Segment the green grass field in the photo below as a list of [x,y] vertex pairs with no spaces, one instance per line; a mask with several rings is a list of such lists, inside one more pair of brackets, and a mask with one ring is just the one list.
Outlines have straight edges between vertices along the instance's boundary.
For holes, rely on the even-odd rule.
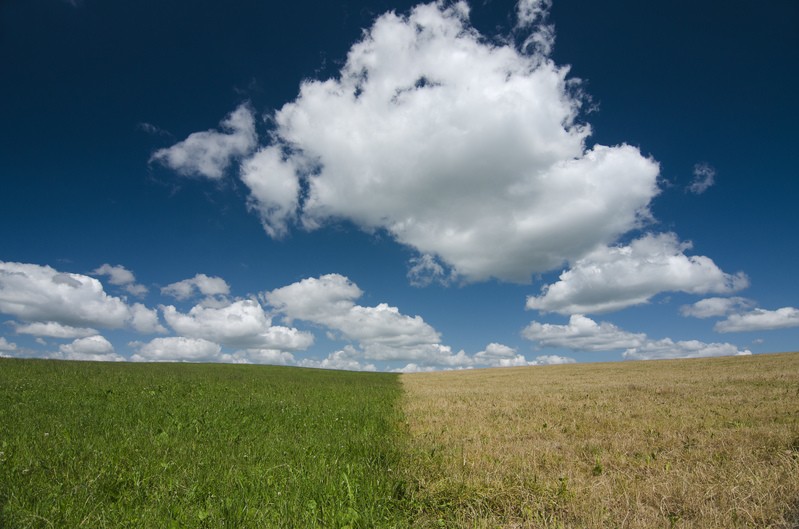
[[480,528],[695,528],[760,527],[796,529],[799,525],[799,353],[699,360],[551,366],[405,375],[342,372],[268,366],[110,363],[0,359],[0,529],[37,528],[218,528],[394,528],[427,527]]
[[0,528],[245,527],[403,527],[403,512],[392,498],[401,487],[396,469],[400,386],[396,375],[339,372],[263,366],[166,364],[114,364],[0,359]]

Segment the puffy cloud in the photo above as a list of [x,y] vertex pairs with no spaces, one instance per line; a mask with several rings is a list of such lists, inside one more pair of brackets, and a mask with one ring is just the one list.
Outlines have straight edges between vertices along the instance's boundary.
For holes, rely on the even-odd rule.
[[685,305],[680,308],[680,313],[684,316],[689,316],[699,318],[706,318],[724,316],[740,309],[752,308],[753,302],[745,298],[739,297],[724,298],[718,297],[711,297],[699,301],[690,305]]
[[492,367],[503,367],[524,366],[531,365],[524,356],[517,353],[516,349],[510,347],[499,343],[490,343],[483,351],[479,352],[474,355],[474,360],[477,365]]
[[781,329],[799,326],[799,309],[792,307],[785,307],[775,310],[767,310],[758,308],[746,313],[729,315],[727,319],[719,322],[713,328],[719,332],[735,332],[768,330]]
[[278,147],[271,146],[260,149],[257,153],[242,164],[240,174],[241,179],[250,189],[249,207],[257,212],[261,218],[264,229],[271,237],[278,238],[282,237],[288,233],[288,223],[296,217],[299,200],[300,185],[296,175],[300,168],[295,166],[296,160],[284,157]]
[[669,338],[658,340],[652,340],[643,333],[629,333],[608,322],[597,323],[591,319],[581,315],[572,315],[568,325],[542,324],[534,321],[522,332],[525,337],[544,347],[557,347],[580,351],[598,352],[624,349],[623,358],[630,359],[691,358],[717,356],[751,354],[748,350],[740,351],[735,345],[727,343],[706,343],[694,340],[675,342]]
[[380,357],[388,357],[395,353],[401,355],[414,348],[419,349],[438,344],[440,335],[418,315],[413,317],[401,314],[397,308],[382,303],[375,307],[364,307],[354,303],[362,294],[361,290],[347,278],[338,274],[330,274],[315,278],[309,278],[263,294],[270,305],[291,319],[299,319],[323,325],[342,333],[345,338],[357,341]]
[[73,327],[55,322],[50,321],[46,322],[37,322],[26,324],[15,324],[15,332],[19,334],[26,334],[36,336],[44,336],[52,338],[70,339],[87,337],[98,334],[97,330],[91,328],[81,327]]
[[715,177],[716,173],[715,169],[706,163],[695,164],[693,171],[693,175],[694,177],[692,183],[687,187],[687,191],[698,195],[703,193],[714,184]]
[[153,333],[165,334],[167,331],[159,322],[157,311],[146,307],[140,303],[136,303],[129,308],[131,313],[130,320],[130,325],[137,331],[144,334],[155,334]]
[[[523,46],[492,43],[470,26],[466,2],[419,4],[408,16],[386,13],[352,46],[336,79],[303,81],[298,96],[275,113],[270,143],[242,163],[240,176],[250,190],[249,206],[259,213],[266,231],[273,237],[283,236],[295,219],[310,230],[337,221],[351,222],[369,232],[387,230],[397,241],[450,266],[453,272],[470,282],[491,278],[528,283],[532,274],[547,271],[584,256],[599,244],[609,244],[650,217],[649,203],[658,192],[658,164],[630,145],[585,147],[591,128],[576,121],[582,103],[577,80],[567,80],[568,68],[556,66],[548,57],[554,35],[550,27],[539,23]],[[522,0],[518,6],[519,25],[526,27],[545,17],[549,1]],[[187,150],[188,140],[155,155],[162,160]],[[173,167],[221,175],[221,170],[201,171],[183,155]],[[189,138],[202,145],[228,135],[206,132]],[[420,270],[431,271],[431,261],[422,261]]]
[[176,361],[199,362],[218,362],[233,358],[222,354],[220,345],[210,341],[198,338],[174,337],[156,338],[145,344],[133,344],[138,346],[138,352],[131,357],[132,361],[149,362],[172,362]]
[[78,338],[69,344],[61,345],[59,349],[61,353],[57,353],[54,357],[70,360],[91,361],[124,361],[125,359],[114,351],[113,345],[105,338],[99,335],[96,335],[83,338]]
[[313,343],[313,336],[308,333],[292,328],[273,326],[259,303],[253,300],[240,300],[220,308],[206,307],[197,304],[186,314],[180,312],[173,306],[161,306],[166,321],[178,334],[193,338],[199,338],[229,346],[251,349],[272,349],[284,351],[291,351],[305,349]]
[[107,295],[98,279],[79,274],[60,272],[50,267],[24,263],[0,262],[0,312],[14,316],[27,322],[54,323],[69,327],[87,327],[120,328],[130,325],[137,326],[141,318],[143,306],[130,307],[121,298]]
[[691,243],[686,242],[680,243],[674,233],[648,234],[626,246],[600,247],[585,257],[576,261],[572,267],[560,275],[558,282],[543,287],[541,295],[528,297],[527,308],[564,314],[603,313],[645,303],[655,294],[665,291],[679,291],[696,294],[713,293],[729,293],[748,287],[748,279],[742,272],[734,275],[724,273],[710,258],[703,256],[687,256],[683,253],[692,247]]
[[598,323],[591,319],[582,315],[571,315],[568,325],[561,325],[532,322],[522,331],[523,336],[529,340],[537,342],[539,346],[565,348],[577,351],[590,351],[594,352],[626,349],[639,346],[646,341],[646,335],[642,333],[635,334],[625,331],[610,323],[604,322]]
[[230,292],[230,288],[226,281],[220,277],[208,276],[204,274],[197,274],[192,278],[173,283],[166,286],[161,289],[162,294],[168,295],[180,300],[184,300],[193,296],[198,292],[205,296],[227,296]]
[[15,351],[17,349],[17,345],[13,342],[9,342],[5,337],[0,336],[0,351],[11,352],[11,351]]
[[110,284],[123,287],[128,293],[138,296],[146,294],[148,290],[146,286],[136,283],[134,274],[121,265],[113,266],[106,263],[94,270],[91,274],[102,276],[108,276]]
[[727,343],[706,343],[695,340],[673,342],[670,338],[655,341],[651,340],[641,346],[629,349],[623,353],[623,358],[631,360],[674,359],[725,356],[739,356],[752,354],[749,350],[739,350],[735,345]]
[[213,180],[221,179],[233,159],[251,153],[257,142],[254,117],[247,104],[242,104],[219,124],[225,133],[211,130],[191,134],[184,140],[168,148],[158,150],[151,156],[151,161],[157,161],[186,176],[203,176]]

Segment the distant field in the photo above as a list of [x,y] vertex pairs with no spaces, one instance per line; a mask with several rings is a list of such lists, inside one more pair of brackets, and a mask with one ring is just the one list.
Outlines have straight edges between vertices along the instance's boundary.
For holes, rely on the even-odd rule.
[[395,506],[397,447],[400,387],[396,375],[353,373],[257,366],[169,364],[112,364],[0,359],[0,528],[39,528],[300,527],[403,527],[403,511]]
[[799,528],[799,353],[696,360],[574,365],[403,375],[405,410],[411,437],[407,462],[415,486],[408,491],[418,527],[642,528]]

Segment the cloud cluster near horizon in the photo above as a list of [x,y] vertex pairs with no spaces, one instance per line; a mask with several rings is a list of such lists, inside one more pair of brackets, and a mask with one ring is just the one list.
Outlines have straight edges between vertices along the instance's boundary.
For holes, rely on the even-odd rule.
[[[233,296],[225,279],[202,274],[162,287],[163,297],[174,297],[179,292],[184,310],[172,304],[161,304],[154,308],[107,293],[104,285],[96,278],[36,264],[0,262],[0,313],[13,318],[6,326],[19,336],[29,336],[48,349],[44,353],[23,348],[6,336],[0,336],[0,354],[7,356],[38,356],[76,360],[189,361],[274,364],[357,370],[395,369],[404,372],[446,369],[523,366],[574,362],[572,358],[556,354],[540,354],[531,360],[514,348],[495,341],[476,352],[457,351],[442,341],[442,335],[419,315],[408,315],[385,302],[370,307],[357,302],[365,293],[347,277],[335,273],[307,279],[245,297]],[[521,333],[539,349],[594,353],[618,350],[627,359],[676,358],[746,354],[750,352],[728,343],[707,343],[695,340],[654,339],[575,313],[566,325],[531,322]],[[718,332],[756,331],[799,326],[799,309],[786,307],[773,311],[753,307],[755,302],[741,298],[707,298],[681,309],[686,317],[726,317],[715,325]],[[332,341],[343,345],[321,358],[306,354],[320,330]],[[142,337],[127,344],[133,352],[123,355],[105,334],[122,331]],[[100,273],[112,288],[125,287],[108,274]],[[186,291],[173,285],[192,285]]]

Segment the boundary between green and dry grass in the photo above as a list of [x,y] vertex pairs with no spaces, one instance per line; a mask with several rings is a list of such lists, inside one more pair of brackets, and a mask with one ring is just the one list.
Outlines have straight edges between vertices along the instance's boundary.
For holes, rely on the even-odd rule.
[[395,468],[399,459],[400,386],[396,375],[342,372],[263,366],[176,364],[126,364],[0,359],[0,527],[17,528],[289,527],[306,528],[319,527],[404,527],[404,511],[394,496],[402,487]]

